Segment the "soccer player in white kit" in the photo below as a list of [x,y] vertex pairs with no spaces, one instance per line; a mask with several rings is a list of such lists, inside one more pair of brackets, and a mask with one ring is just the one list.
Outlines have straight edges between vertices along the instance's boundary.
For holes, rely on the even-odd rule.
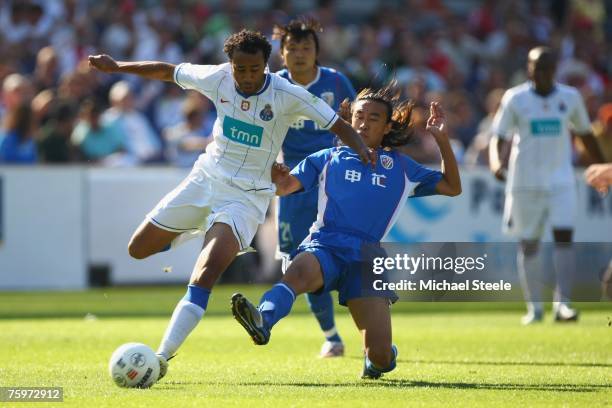
[[[601,155],[592,133],[589,118],[582,98],[577,89],[555,82],[556,57],[549,47],[537,47],[529,51],[527,69],[529,81],[506,91],[493,123],[494,136],[490,146],[490,157],[491,169],[497,178],[504,181],[508,167],[504,216],[504,231],[519,238],[521,242],[517,259],[519,275],[527,304],[527,314],[521,319],[524,325],[543,320],[542,295],[542,268],[539,264],[538,248],[547,220],[551,225],[555,243],[554,260],[556,279],[553,307],[556,321],[576,321],[579,313],[569,306],[572,278],[575,268],[571,246],[574,224],[576,201],[575,181],[571,158],[572,151],[570,129],[583,138],[589,152],[596,161],[601,161]],[[507,150],[509,141],[513,141],[509,157],[500,158],[502,152]]]
[[130,255],[140,260],[166,249],[189,236],[205,233],[203,248],[194,267],[186,294],[176,307],[158,350],[160,365],[160,378],[166,374],[168,362],[201,319],[206,309],[211,290],[217,280],[239,252],[249,246],[259,224],[263,223],[266,211],[275,191],[271,178],[271,169],[290,125],[299,117],[306,117],[314,121],[323,129],[329,129],[348,145],[355,149],[364,163],[376,163],[376,153],[365,145],[353,128],[333,111],[326,102],[275,74],[265,72],[272,46],[264,36],[257,32],[243,30],[226,39],[224,50],[230,62],[218,65],[194,65],[187,63],[176,65],[155,61],[117,62],[107,55],[89,56],[90,65],[106,73],[131,73],[150,79],[172,81],[185,89],[193,89],[205,95],[216,105],[217,117],[213,131],[214,140],[199,158],[187,178],[157,204],[134,233],[128,246]]

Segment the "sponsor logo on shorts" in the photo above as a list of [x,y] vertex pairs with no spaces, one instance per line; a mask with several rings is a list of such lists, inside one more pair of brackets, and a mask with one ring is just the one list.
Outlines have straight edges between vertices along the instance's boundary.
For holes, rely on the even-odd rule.
[[233,118],[229,116],[225,116],[223,122],[223,134],[229,139],[238,143],[254,147],[260,147],[262,141],[263,129],[262,127],[247,123]]

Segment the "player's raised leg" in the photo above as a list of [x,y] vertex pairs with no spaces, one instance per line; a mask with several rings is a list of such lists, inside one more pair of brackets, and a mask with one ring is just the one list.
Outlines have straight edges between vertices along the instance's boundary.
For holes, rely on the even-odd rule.
[[323,274],[317,257],[311,253],[305,252],[298,255],[289,267],[280,283],[276,284],[262,296],[258,307],[254,306],[248,299],[238,292],[232,296],[232,312],[237,321],[242,325],[251,337],[255,344],[262,345],[268,343],[271,330],[278,321],[288,315],[298,295],[307,292],[315,292],[323,286]]
[[143,259],[160,252],[170,249],[171,243],[180,233],[163,229],[153,224],[149,220],[145,219],[139,226],[133,234],[128,245],[128,251],[131,257],[138,259]]
[[387,298],[356,298],[348,301],[347,304],[355,323],[362,334],[364,353],[364,366],[362,378],[367,378],[376,379],[381,377],[383,373],[392,371],[396,366],[397,349],[392,343],[392,334],[389,301]]
[[[216,223],[206,232],[204,245],[195,266],[185,295],[177,305],[162,340],[157,353],[162,357],[161,362],[166,361],[173,356],[202,318],[206,310],[211,290],[217,280],[233,260],[240,249],[239,243],[230,226],[224,223]],[[166,374],[164,370],[160,377]]]

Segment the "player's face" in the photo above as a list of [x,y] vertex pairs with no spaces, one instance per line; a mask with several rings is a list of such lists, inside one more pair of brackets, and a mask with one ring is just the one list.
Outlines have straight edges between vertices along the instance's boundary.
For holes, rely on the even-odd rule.
[[232,58],[231,63],[233,76],[237,86],[240,91],[246,94],[253,94],[260,90],[263,84],[265,78],[264,73],[266,65],[263,54],[260,50],[253,54],[240,51],[235,51]]
[[308,35],[308,36],[297,41],[290,36],[288,36],[281,51],[281,55],[284,64],[292,74],[304,72],[315,68],[317,55],[316,50],[316,44],[312,35]]
[[391,127],[391,123],[388,119],[386,106],[382,102],[367,100],[358,100],[353,104],[352,121],[352,126],[362,138],[368,147],[375,148],[381,145],[384,135],[390,131]]
[[551,87],[553,84],[555,72],[555,65],[553,61],[548,58],[541,57],[543,58],[530,59],[527,66],[528,76],[536,85],[536,87],[540,87],[547,88]]

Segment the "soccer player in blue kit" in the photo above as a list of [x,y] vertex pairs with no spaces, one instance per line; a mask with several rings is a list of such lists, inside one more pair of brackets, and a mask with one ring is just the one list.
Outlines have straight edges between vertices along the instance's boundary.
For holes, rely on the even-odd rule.
[[[355,90],[347,78],[342,74],[331,68],[320,66],[318,62],[319,44],[317,33],[321,28],[314,19],[296,19],[283,26],[274,26],[274,38],[280,40],[280,52],[285,68],[277,73],[294,84],[302,87],[327,102],[336,112],[339,108],[341,100],[355,100]],[[283,260],[283,271],[287,269],[288,260],[290,256],[309,233],[309,229],[317,218],[317,189],[311,191],[280,197],[278,209],[278,230],[279,252]],[[328,130],[321,129],[315,122],[305,117],[300,117],[290,127],[282,147],[284,162],[289,168],[293,168],[310,154],[334,146],[335,135]],[[320,357],[336,357],[344,355],[344,345],[335,326],[332,293],[324,292],[320,294],[305,294],[309,306],[316,318],[325,337],[320,353]]]
[[377,378],[396,367],[397,349],[392,342],[389,304],[397,299],[392,291],[363,294],[360,262],[364,261],[362,246],[379,243],[393,225],[407,197],[416,197],[436,194],[454,196],[460,194],[461,186],[458,167],[447,136],[444,114],[439,104],[435,102],[431,104],[427,128],[438,144],[442,158],[442,171],[429,170],[392,148],[406,143],[415,130],[410,124],[412,105],[409,101],[400,102],[392,84],[380,90],[363,90],[349,109],[343,102],[342,116],[351,115],[352,125],[368,146],[377,150],[378,158],[375,169],[364,165],[347,145],[326,149],[309,156],[289,173],[286,167],[276,164],[273,173],[278,195],[285,195],[304,189],[318,188],[319,194],[318,216],[309,236],[300,246],[281,282],[265,293],[257,308],[240,293],[234,294],[231,299],[233,315],[258,345],[268,344],[273,325],[289,313],[298,294],[338,290],[340,304],[347,306],[362,336],[365,356],[362,378]]

